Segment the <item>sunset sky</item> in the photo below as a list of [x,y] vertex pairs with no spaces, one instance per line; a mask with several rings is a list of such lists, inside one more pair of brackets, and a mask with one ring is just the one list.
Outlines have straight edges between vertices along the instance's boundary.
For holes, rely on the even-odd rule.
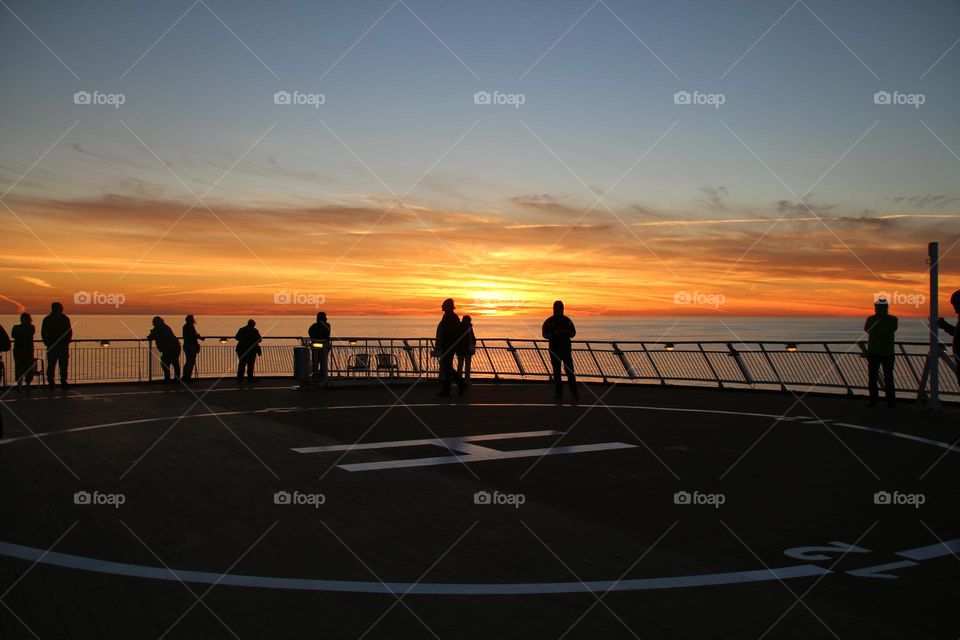
[[[304,314],[320,307],[341,314],[433,314],[442,298],[452,295],[465,312],[541,315],[558,296],[583,314],[864,315],[877,291],[890,293],[898,316],[926,314],[926,242],[940,241],[943,303],[960,280],[960,33],[960,3],[828,2],[821,0],[635,3],[620,0],[468,3],[419,0],[332,2],[189,0],[157,3],[4,1],[0,7],[0,217],[0,313],[43,310],[56,298],[72,313]],[[519,104],[475,104],[475,93],[484,91]],[[275,104],[276,91],[296,96],[321,104]],[[75,104],[79,92],[122,104]],[[677,91],[707,100],[707,104],[675,104]],[[875,104],[876,92],[887,92],[903,104]]]

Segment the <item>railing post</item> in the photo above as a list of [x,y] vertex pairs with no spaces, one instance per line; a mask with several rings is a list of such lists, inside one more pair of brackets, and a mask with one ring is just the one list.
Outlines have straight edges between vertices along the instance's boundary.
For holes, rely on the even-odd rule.
[[493,374],[495,382],[499,381],[499,375],[497,371],[494,363],[490,354],[490,349],[486,344],[485,339],[481,338],[478,341],[484,354],[486,357],[490,366],[491,371]]
[[648,350],[645,343],[641,342],[641,346],[649,361],[654,371],[659,378],[661,386],[666,386],[665,380],[659,369],[656,364]]
[[148,339],[147,344],[147,354],[146,352],[148,370],[147,377],[148,382],[152,382],[153,370],[152,345],[152,341]]
[[905,349],[904,345],[901,343],[898,344],[901,354],[906,362],[917,384],[919,391],[920,385],[920,378],[909,356],[910,355]]
[[418,364],[413,355],[413,348],[409,344],[407,339],[403,339],[403,348],[407,355],[410,361],[413,372],[419,374],[420,372],[420,368]]
[[727,345],[729,352],[729,356],[733,358],[739,369],[746,383],[752,386],[755,386],[755,382],[752,377],[742,358],[741,354],[733,346],[733,344],[728,342]]
[[608,380],[602,367],[595,353],[592,349],[590,342],[589,341],[584,344],[586,344],[587,350],[590,354],[597,368],[601,375],[604,384],[608,384]]
[[711,362],[707,354],[702,345],[702,343],[698,342],[698,347],[707,365],[714,377],[720,389],[724,389],[723,383],[720,377]]
[[853,391],[849,384],[828,344],[827,343],[823,343],[824,350],[829,356],[841,381],[846,388],[848,396],[854,396]]
[[513,346],[510,340],[507,340],[508,350],[513,356],[521,376],[525,376],[526,374],[521,361],[517,353],[517,349]]
[[615,341],[612,345],[616,356],[617,356],[626,372],[629,379],[636,379],[636,374],[625,355],[619,346]]

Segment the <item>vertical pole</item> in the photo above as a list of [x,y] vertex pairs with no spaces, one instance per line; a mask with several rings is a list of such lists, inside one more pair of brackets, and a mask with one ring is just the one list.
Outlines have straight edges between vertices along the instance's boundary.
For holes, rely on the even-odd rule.
[[939,242],[930,242],[928,246],[928,254],[930,267],[929,271],[930,275],[929,292],[930,303],[929,310],[929,378],[930,388],[928,404],[929,409],[940,409],[939,392],[939,356],[940,350],[938,330],[938,319],[939,313],[938,296]]

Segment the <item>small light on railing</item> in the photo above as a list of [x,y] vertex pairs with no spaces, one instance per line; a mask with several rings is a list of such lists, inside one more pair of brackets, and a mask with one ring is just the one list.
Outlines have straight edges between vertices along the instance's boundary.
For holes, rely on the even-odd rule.
[[786,343],[785,348],[786,352],[796,352],[798,349],[797,343]]
[[101,348],[106,348],[111,346],[111,345],[110,341],[106,340],[101,340],[99,344]]
[[666,343],[664,346],[664,350],[669,351],[673,351],[675,347],[673,343]]
[[312,341],[310,345],[312,348],[319,349],[323,349],[325,346],[325,342],[321,341]]
[[359,342],[355,339],[351,339],[348,341],[350,345],[357,345],[358,343]]
[[227,344],[228,342],[228,338],[224,337],[222,337],[219,339],[219,343],[222,344]]

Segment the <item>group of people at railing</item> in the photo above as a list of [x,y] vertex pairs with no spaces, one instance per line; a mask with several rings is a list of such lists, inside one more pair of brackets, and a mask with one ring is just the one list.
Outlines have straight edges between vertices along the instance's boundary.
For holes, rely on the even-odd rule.
[[[73,339],[72,324],[61,303],[53,302],[41,325],[40,336],[46,351],[45,364],[36,357],[34,344],[36,331],[30,313],[20,313],[20,323],[12,328],[10,336],[0,325],[0,352],[13,351],[17,388],[31,384],[33,378],[45,369],[48,388],[55,389],[58,373],[61,388],[68,388],[69,347]],[[470,384],[472,358],[476,352],[477,340],[470,315],[458,316],[454,300],[448,297],[441,305],[442,316],[436,331],[434,355],[438,360],[441,384],[440,396],[449,396],[454,382],[462,395]],[[895,337],[899,320],[890,313],[887,300],[881,298],[874,301],[874,314],[867,318],[863,328],[868,337],[865,354],[867,360],[869,405],[878,403],[881,370],[886,400],[890,406],[896,406],[895,363]],[[155,316],[147,338],[157,349],[164,382],[194,381],[197,359],[204,337],[199,334],[194,316],[186,315],[180,338],[161,316]],[[558,300],[553,305],[553,313],[542,324],[541,335],[548,343],[556,399],[562,397],[564,372],[573,398],[578,397],[572,343],[576,330],[574,323],[564,312],[564,303]],[[251,318],[236,332],[237,382],[253,382],[256,360],[262,353],[262,336]],[[311,370],[312,376],[326,382],[332,332],[325,312],[318,312],[315,321],[307,330],[312,349]],[[959,317],[956,326],[940,317],[938,327],[951,335],[958,380],[960,385],[960,289],[952,294],[950,302]],[[184,360],[182,374],[180,364],[181,354]]]

